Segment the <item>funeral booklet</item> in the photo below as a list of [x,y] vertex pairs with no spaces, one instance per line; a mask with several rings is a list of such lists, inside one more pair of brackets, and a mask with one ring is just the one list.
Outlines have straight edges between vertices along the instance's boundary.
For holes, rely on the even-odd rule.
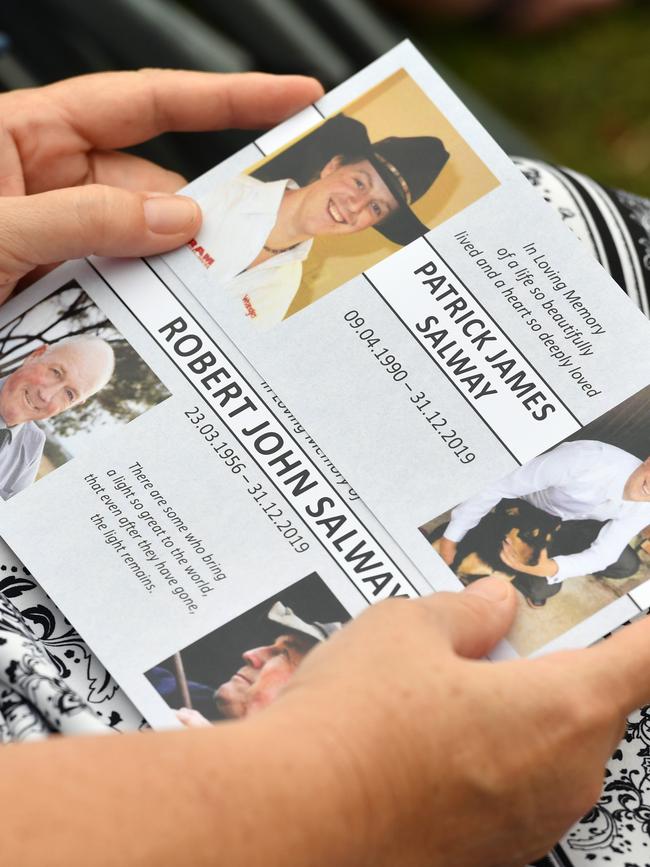
[[188,186],[205,214],[201,232],[185,247],[161,257],[134,261],[93,259],[66,263],[0,308],[0,532],[151,724],[164,727],[241,717],[272,702],[307,652],[372,603],[460,588],[487,574],[512,582],[518,591],[518,619],[494,658],[528,656],[592,643],[650,605],[650,465],[646,433],[650,424],[650,325],[415,49],[406,42]]

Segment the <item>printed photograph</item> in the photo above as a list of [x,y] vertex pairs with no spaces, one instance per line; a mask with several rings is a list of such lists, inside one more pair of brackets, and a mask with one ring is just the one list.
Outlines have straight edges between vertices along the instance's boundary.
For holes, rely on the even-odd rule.
[[213,291],[230,300],[233,313],[266,330],[297,312],[464,209],[499,185],[497,180],[453,126],[404,70],[400,70],[292,143],[254,166],[250,171],[197,195],[204,213],[202,229],[189,246],[210,275],[200,290],[201,300],[210,310]]
[[532,653],[648,580],[650,573],[650,392],[649,386],[555,446],[443,515],[420,527],[421,532],[465,585],[486,575],[496,575],[512,583],[519,592],[519,613],[508,640],[521,655]]
[[307,576],[188,646],[146,672],[146,677],[185,726],[205,726],[224,720],[242,718],[262,710],[277,698],[307,654],[341,628],[350,616],[316,572]]
[[0,498],[7,500],[82,452],[95,434],[121,427],[170,396],[164,385],[76,281],[69,281],[35,305],[0,326]]

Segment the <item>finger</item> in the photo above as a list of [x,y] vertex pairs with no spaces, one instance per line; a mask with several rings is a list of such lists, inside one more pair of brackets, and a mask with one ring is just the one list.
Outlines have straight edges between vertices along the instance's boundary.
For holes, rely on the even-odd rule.
[[176,717],[182,724],[188,727],[201,728],[210,727],[210,722],[195,710],[183,707],[176,711]]
[[200,229],[201,217],[199,206],[188,197],[136,192],[100,185],[90,185],[28,196],[0,198],[0,284],[6,295],[18,279],[38,265],[95,254],[106,256],[136,256],[151,255],[172,249],[188,241]]
[[15,196],[24,195],[25,191],[20,155],[14,139],[4,123],[0,123],[0,196]]
[[74,78],[50,85],[39,92],[58,106],[71,126],[90,146],[105,149],[121,148],[142,142],[167,131],[194,131],[230,128],[265,128],[279,122],[320,97],[324,91],[315,79],[294,75],[278,76],[259,73],[227,74],[166,70],[141,70],[129,72],[101,73]]
[[[62,263],[59,261],[46,265],[39,265],[23,277],[18,280],[15,287],[15,291],[19,292],[36,282],[44,276],[52,271]],[[9,293],[5,292],[5,294],[0,294],[0,304],[4,301]]]
[[[604,766],[625,735],[629,710],[623,708],[611,671],[604,672],[599,666],[595,666],[589,649],[553,653],[527,662],[529,681],[536,684],[542,706],[547,698],[556,710],[561,709],[561,725],[567,725],[583,742],[584,747],[589,742]],[[559,720],[552,724],[557,727]]]
[[513,622],[516,610],[516,594],[510,583],[498,578],[488,577],[475,582],[461,593],[437,593],[421,601],[428,606],[436,624],[437,629],[445,635],[451,647],[458,655],[469,658],[479,658],[486,655],[508,632]]
[[91,172],[91,183],[105,184],[132,190],[144,190],[160,192],[174,193],[186,184],[187,180],[181,175],[175,172],[167,170],[148,160],[129,154],[117,151],[97,151],[90,156]]
[[566,667],[566,676],[597,696],[605,695],[622,716],[627,716],[636,709],[650,703],[650,617],[645,617],[640,621],[623,628],[609,638],[586,650],[575,654],[573,663]]

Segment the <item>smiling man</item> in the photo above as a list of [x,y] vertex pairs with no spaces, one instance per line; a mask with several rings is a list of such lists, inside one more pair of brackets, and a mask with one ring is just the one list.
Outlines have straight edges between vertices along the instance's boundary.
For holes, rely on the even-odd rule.
[[52,346],[41,345],[28,356],[18,368],[0,381],[0,495],[5,501],[34,482],[41,459],[46,436],[35,422],[48,419],[86,400],[106,385],[112,376],[115,361],[112,347],[105,341],[94,336],[63,340]]
[[503,499],[521,499],[560,519],[562,523],[554,540],[552,556],[544,549],[537,563],[531,566],[518,558],[511,544],[504,542],[500,557],[507,567],[520,573],[513,582],[531,607],[543,607],[548,598],[560,592],[563,580],[573,577],[587,575],[616,579],[630,578],[638,569],[641,562],[629,543],[650,523],[650,457],[643,461],[614,445],[590,440],[580,440],[564,443],[531,461],[454,509],[440,545],[440,554],[449,565],[454,561],[458,541]]
[[[282,321],[301,283],[303,264],[316,237],[348,235],[373,228],[394,244],[406,245],[429,230],[412,210],[412,205],[428,191],[450,157],[439,137],[391,137],[372,143],[365,126],[356,120],[339,113],[300,141],[301,153],[290,166],[285,159],[292,149],[279,156],[288,175],[278,180],[262,181],[249,175],[239,176],[215,188],[207,197],[197,196],[205,215],[201,231],[189,246],[210,274],[213,291],[226,293],[234,301],[242,316],[265,328]],[[212,298],[201,298],[209,308]]]

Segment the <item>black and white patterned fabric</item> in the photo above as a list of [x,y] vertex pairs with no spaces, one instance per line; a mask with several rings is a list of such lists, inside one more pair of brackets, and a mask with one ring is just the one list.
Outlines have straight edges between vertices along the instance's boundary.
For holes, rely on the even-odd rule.
[[516,157],[514,161],[528,180],[561,217],[566,226],[574,232],[635,303],[646,315],[650,317],[650,201],[626,192],[607,189],[579,173],[540,162]]
[[[4,543],[0,542],[0,742],[40,739],[54,732],[65,734],[128,731],[146,727],[145,721],[70,624]],[[650,317],[650,202],[628,193],[608,190],[580,174],[533,160],[514,158],[521,171],[639,307]],[[537,867],[586,867],[597,863],[625,867],[650,867],[650,706],[630,717],[627,734],[609,763],[603,794],[598,805],[574,827],[558,847]]]
[[64,734],[120,732],[144,727],[144,720],[68,621],[6,545],[0,540],[0,742],[36,740],[55,732]]

